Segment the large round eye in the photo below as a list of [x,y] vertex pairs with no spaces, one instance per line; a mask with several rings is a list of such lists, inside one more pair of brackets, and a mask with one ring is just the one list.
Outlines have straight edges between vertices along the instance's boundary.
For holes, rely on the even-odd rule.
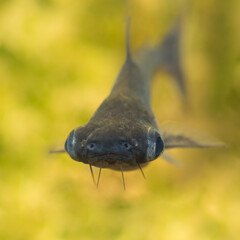
[[164,148],[164,144],[160,136],[158,136],[156,140],[155,155],[157,158],[163,150]]
[[151,161],[155,159],[162,153],[164,148],[164,144],[162,139],[157,129],[153,128],[150,128],[148,131],[148,140],[147,157],[148,161]]
[[76,141],[75,136],[75,132],[73,129],[69,135],[65,143],[65,149],[67,153],[71,156],[71,158],[75,159],[76,158],[75,147]]

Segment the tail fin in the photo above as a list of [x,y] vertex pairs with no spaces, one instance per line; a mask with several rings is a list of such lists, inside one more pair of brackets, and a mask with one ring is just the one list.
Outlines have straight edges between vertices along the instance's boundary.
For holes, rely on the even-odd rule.
[[136,60],[147,76],[147,77],[151,79],[154,73],[158,70],[164,69],[173,76],[179,89],[185,100],[186,100],[187,96],[187,92],[185,83],[185,79],[182,68],[181,61],[180,47],[181,33],[181,20],[179,20],[174,26],[171,31],[167,34],[163,41],[158,44],[152,48],[146,48],[146,47],[142,49],[137,53]]
[[187,94],[185,82],[185,78],[183,74],[183,71],[181,63],[180,43],[181,37],[181,22],[178,22],[174,27],[168,34],[163,41],[159,46],[156,51],[162,56],[159,56],[160,60],[159,65],[156,67],[166,69],[174,78],[178,86],[180,91],[185,98]]

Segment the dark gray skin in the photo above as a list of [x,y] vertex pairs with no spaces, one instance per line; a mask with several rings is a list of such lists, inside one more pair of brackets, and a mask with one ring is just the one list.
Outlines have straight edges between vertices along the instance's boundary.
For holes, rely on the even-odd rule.
[[164,144],[159,132],[155,118],[151,110],[149,100],[149,84],[140,69],[132,59],[129,54],[116,81],[110,94],[100,106],[87,124],[81,127],[74,129],[70,134],[65,145],[65,149],[74,160],[102,168],[108,168],[116,170],[131,170],[139,168],[139,164],[144,165],[157,158],[163,150]]
[[[162,154],[164,149],[173,148],[183,148],[192,147],[197,148],[221,146],[221,143],[216,141],[207,141],[200,139],[195,135],[191,136],[185,132],[167,130],[163,128],[160,132],[155,118],[150,105],[150,85],[153,74],[158,70],[164,68],[168,70],[173,76],[183,95],[186,100],[186,92],[179,54],[180,24],[177,24],[171,32],[167,36],[162,43],[152,48],[144,48],[137,53],[133,59],[129,49],[129,38],[127,32],[127,56],[124,64],[117,78],[110,94],[100,106],[86,125],[74,129],[69,135],[65,143],[65,150],[70,156],[74,160],[97,167],[123,171],[132,170],[145,166],[150,162],[156,159]],[[171,158],[165,157],[166,160],[173,162]]]

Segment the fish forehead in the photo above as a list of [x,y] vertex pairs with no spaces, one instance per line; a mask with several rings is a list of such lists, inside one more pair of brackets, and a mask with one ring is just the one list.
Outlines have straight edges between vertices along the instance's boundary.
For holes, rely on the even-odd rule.
[[98,128],[95,128],[93,132],[89,135],[89,139],[92,138],[96,139],[94,140],[109,141],[120,140],[125,140],[134,138],[138,138],[144,134],[145,136],[145,130],[143,133],[143,130],[141,126],[134,126],[130,125],[122,124],[118,122],[118,124],[107,124],[103,126],[99,126]]
[[130,141],[133,139],[139,140],[140,139],[147,136],[148,132],[147,130],[148,128],[144,123],[137,121],[118,121],[109,119],[105,119],[102,123],[102,121],[98,121],[97,123],[90,123],[81,128],[75,130],[75,137],[77,141],[78,142],[82,142],[84,139],[87,143],[92,141],[97,142],[114,142],[119,141],[117,142],[126,141]]
[[100,129],[101,128],[111,129],[112,132],[119,131],[124,130],[122,131],[136,132],[138,129],[145,130],[146,126],[150,126],[155,125],[155,118],[152,112],[148,107],[142,104],[140,100],[127,98],[127,100],[122,99],[122,95],[117,97],[112,97],[103,102],[103,103],[98,109],[92,118],[90,119],[89,124],[94,126]]
[[114,94],[105,99],[105,100],[100,106],[97,110],[92,119],[97,118],[105,118],[103,119],[110,118],[121,117],[127,120],[130,116],[132,118],[136,117],[139,117],[139,114],[142,114],[149,115],[151,111],[149,106],[145,105],[141,100],[140,98],[135,95],[128,96],[123,94]]

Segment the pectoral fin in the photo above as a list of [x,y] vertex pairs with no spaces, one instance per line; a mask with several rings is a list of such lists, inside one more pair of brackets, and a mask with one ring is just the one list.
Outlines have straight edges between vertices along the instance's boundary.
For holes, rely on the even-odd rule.
[[165,152],[160,156],[164,159],[164,160],[176,166],[181,167],[184,165],[169,154]]
[[48,151],[50,152],[48,153],[53,154],[65,153],[67,152],[63,149],[52,149]]
[[164,124],[160,128],[162,135],[161,133],[164,143],[165,149],[176,148],[211,148],[222,147],[226,145],[222,142],[206,135],[202,133],[187,129],[184,127],[180,127],[173,124]]

